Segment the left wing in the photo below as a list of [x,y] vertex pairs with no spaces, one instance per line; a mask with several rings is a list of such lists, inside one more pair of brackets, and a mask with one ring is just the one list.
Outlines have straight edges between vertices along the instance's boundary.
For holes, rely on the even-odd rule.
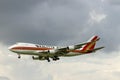
[[57,49],[56,51],[56,55],[58,52],[59,54],[64,53],[68,53],[69,50],[73,50],[81,48],[83,45],[91,43],[92,42],[85,42],[87,43],[83,43],[76,45],[69,46]]
[[95,51],[105,48],[103,47],[99,47],[91,50],[87,50],[86,52],[90,53],[93,52],[97,52]]
[[[100,38],[96,39],[96,40],[83,43],[75,45],[64,47],[60,48],[50,51],[51,53],[53,51],[56,55],[61,56],[59,55],[63,55],[67,53],[71,50],[75,50],[81,48],[83,47],[81,46],[88,44],[98,41]],[[104,47],[99,47],[101,48],[97,48],[93,51],[99,50],[97,49],[102,49]]]

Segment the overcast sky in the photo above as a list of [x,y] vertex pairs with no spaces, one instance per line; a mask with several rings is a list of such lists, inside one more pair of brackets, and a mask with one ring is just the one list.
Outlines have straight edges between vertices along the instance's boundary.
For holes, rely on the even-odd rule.
[[[119,80],[120,71],[119,66],[120,56],[119,51],[120,53],[120,35],[119,37],[120,31],[120,1],[118,0],[0,0],[0,57],[1,55],[0,62],[0,80],[38,80],[42,79],[47,80],[71,80],[75,79],[77,80],[81,79],[84,80],[88,80],[90,77],[95,80]],[[95,54],[75,57],[76,58],[62,58],[61,61],[49,63],[45,62],[33,61],[30,57],[26,57],[21,60],[17,60],[17,55],[13,54],[7,50],[7,47],[17,42],[28,42],[40,44],[53,45],[68,45],[80,43],[84,41],[87,41],[92,35],[97,35],[101,37],[101,39],[98,43],[98,47],[103,45],[107,48]],[[103,60],[100,59],[102,58]]]

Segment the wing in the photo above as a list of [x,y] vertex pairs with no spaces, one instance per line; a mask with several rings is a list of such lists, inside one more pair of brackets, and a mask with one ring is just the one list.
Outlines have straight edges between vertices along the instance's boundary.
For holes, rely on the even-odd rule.
[[82,47],[84,45],[98,41],[99,41],[100,38],[96,39],[96,40],[83,43],[75,45],[65,47],[58,49],[58,51],[62,51],[73,50],[78,49]]
[[105,48],[103,47],[99,47],[91,50],[87,50],[88,53],[95,52],[98,50]]
[[83,43],[75,45],[65,47],[57,49],[56,52],[56,53],[63,54],[67,53],[71,50],[79,49],[80,48],[84,45],[92,42],[85,42],[87,43]]

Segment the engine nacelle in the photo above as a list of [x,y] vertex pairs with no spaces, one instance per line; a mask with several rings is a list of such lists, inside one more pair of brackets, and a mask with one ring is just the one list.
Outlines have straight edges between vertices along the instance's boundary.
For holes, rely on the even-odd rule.
[[37,57],[33,56],[32,55],[32,59],[35,60],[46,60],[45,57],[35,56]]
[[68,50],[74,50],[75,48],[75,46],[68,46],[68,48],[67,46]]
[[58,51],[54,50],[49,50],[48,52],[52,54],[56,53]]

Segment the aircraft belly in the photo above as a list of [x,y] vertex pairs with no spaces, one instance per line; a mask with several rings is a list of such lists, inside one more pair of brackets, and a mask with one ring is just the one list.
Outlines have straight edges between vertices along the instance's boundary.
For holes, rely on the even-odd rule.
[[58,54],[59,55],[55,54],[46,53],[42,52],[44,53],[33,50],[18,50],[16,51],[12,51],[19,54],[28,55],[32,55],[45,56],[53,57],[54,56],[63,56],[67,57],[74,56],[81,55],[81,54],[77,52],[73,52],[65,53],[60,55]]
[[12,51],[19,54],[28,55],[34,55],[43,56],[47,56],[51,57],[55,55],[56,54],[43,53],[45,52],[41,53],[43,52],[39,52],[34,50],[18,50],[16,51]]
[[65,56],[73,56],[82,55],[80,53],[70,52],[64,55]]
[[39,55],[40,53],[35,52],[37,51],[31,50],[19,50],[15,51],[12,51],[19,54],[23,54],[32,55]]

